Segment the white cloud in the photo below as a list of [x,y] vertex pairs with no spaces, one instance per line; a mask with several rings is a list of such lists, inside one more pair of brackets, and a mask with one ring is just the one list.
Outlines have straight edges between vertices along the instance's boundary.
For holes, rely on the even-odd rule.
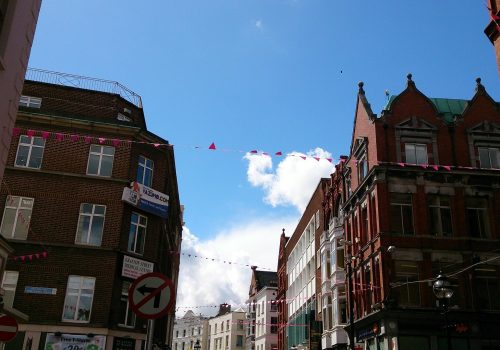
[[260,20],[256,20],[254,23],[255,27],[260,30],[264,29],[263,28],[263,24],[262,20],[258,19]]
[[217,306],[223,303],[230,303],[234,309],[242,305],[248,297],[251,275],[251,265],[256,265],[259,269],[276,271],[280,236],[284,227],[289,236],[294,229],[298,218],[287,217],[278,219],[267,218],[259,219],[239,224],[217,234],[212,238],[201,240],[184,226],[180,265],[179,282],[177,294],[177,316],[181,316],[190,309],[197,314],[214,315],[219,308],[195,308],[192,306]]
[[[331,158],[331,154],[321,148],[317,148],[305,154],[297,152],[293,152],[287,155],[278,165],[275,172],[273,170],[272,158],[268,156],[251,154],[246,154],[244,158],[249,161],[247,173],[248,180],[253,186],[263,188],[266,194],[265,195],[264,201],[274,207],[281,205],[292,205],[302,212],[310,199],[315,188],[322,177],[329,177],[334,170],[333,164],[324,158]],[[305,160],[300,156],[308,156]],[[322,158],[318,161],[313,157]]]

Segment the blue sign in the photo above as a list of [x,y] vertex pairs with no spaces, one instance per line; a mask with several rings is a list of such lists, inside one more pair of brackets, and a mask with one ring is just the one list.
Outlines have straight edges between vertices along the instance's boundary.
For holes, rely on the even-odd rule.
[[38,287],[26,286],[25,287],[24,293],[29,294],[37,294],[52,295],[56,295],[57,291],[57,288]]
[[133,181],[131,188],[124,188],[122,200],[140,209],[163,218],[167,218],[168,210],[168,204],[169,196],[160,192]]

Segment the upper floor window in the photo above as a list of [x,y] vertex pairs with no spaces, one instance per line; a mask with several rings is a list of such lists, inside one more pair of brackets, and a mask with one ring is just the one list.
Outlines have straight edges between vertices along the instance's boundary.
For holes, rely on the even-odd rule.
[[25,107],[36,108],[40,108],[41,106],[42,99],[41,98],[23,95],[20,97],[19,106]]
[[481,238],[485,238],[489,237],[491,232],[490,227],[488,211],[488,204],[486,198],[474,197],[468,197],[466,200],[466,219],[468,226],[468,231],[472,237]]
[[430,232],[432,235],[445,236],[452,236],[452,221],[451,212],[450,201],[449,197],[433,195],[429,195],[428,199],[429,211],[429,215]]
[[110,146],[92,145],[91,144],[88,162],[87,173],[89,175],[94,175],[108,177],[112,176],[113,160],[114,160],[115,148]]
[[75,242],[81,244],[101,246],[103,230],[106,208],[106,206],[86,203],[82,203],[80,207],[80,211],[78,225]]
[[390,200],[391,231],[395,233],[404,234],[414,234],[413,223],[412,197],[411,194],[396,193],[391,193]]
[[64,305],[63,321],[86,322],[90,322],[90,317],[92,306],[95,283],[95,277],[88,277],[69,275]]
[[127,281],[123,281],[122,288],[120,303],[120,314],[121,314],[120,318],[121,322],[120,325],[127,327],[134,327],[136,318],[134,313],[131,308],[129,303],[128,294],[130,287],[131,283]]
[[243,330],[244,328],[243,320],[237,320],[237,330]]
[[399,305],[404,306],[416,306],[420,305],[420,283],[411,283],[419,280],[419,270],[418,263],[414,261],[395,261],[395,285],[393,289]]
[[0,233],[7,238],[25,240],[27,239],[34,200],[33,198],[14,196],[7,196],[6,203],[0,228]]
[[1,286],[4,291],[3,300],[4,305],[12,308],[13,307],[17,285],[19,273],[18,271],[5,271],[3,277]]
[[423,165],[428,164],[427,146],[426,144],[406,143],[405,145],[405,149],[406,163],[413,164]]
[[154,167],[154,163],[152,160],[145,157],[141,155],[139,157],[137,173],[137,182],[144,185],[148,187],[152,187],[153,171]]
[[276,317],[271,317],[271,323],[270,332],[274,334],[278,332],[278,318]]
[[241,335],[237,335],[236,342],[236,347],[243,347],[243,336]]
[[357,161],[358,177],[358,181],[361,182],[366,176],[368,172],[368,165],[366,157],[366,155],[364,155]]
[[146,232],[147,224],[147,217],[144,216],[137,213],[133,212],[131,218],[131,222],[129,234],[128,249],[131,253],[132,252],[139,254],[144,254],[144,249]]
[[272,300],[274,301],[271,301],[270,311],[272,312],[276,312],[278,309],[276,301]]
[[481,147],[477,150],[479,151],[480,167],[483,168],[496,168],[496,169],[500,168],[500,150],[497,148],[491,148]]
[[15,164],[16,167],[23,167],[35,169],[40,169],[42,161],[44,150],[45,144],[45,140],[41,137],[29,136],[25,135],[21,135],[19,141],[16,157]]
[[476,288],[477,292],[477,306],[482,309],[496,310],[500,310],[500,289],[497,276],[498,276],[497,270],[496,266],[492,265],[480,265],[475,270],[475,279],[474,284]]

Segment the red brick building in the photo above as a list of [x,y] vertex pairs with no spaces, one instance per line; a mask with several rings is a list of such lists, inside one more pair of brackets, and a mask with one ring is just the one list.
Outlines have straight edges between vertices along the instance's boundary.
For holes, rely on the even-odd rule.
[[494,46],[495,51],[498,65],[499,76],[500,74],[500,0],[488,0],[488,8],[490,15],[490,20],[485,30],[485,33]]
[[[0,192],[1,233],[16,251],[16,259],[8,262],[2,287],[9,290],[14,307],[30,316],[29,323],[21,326],[19,336],[7,347],[11,349],[48,349],[47,345],[66,344],[75,341],[108,349],[140,349],[145,338],[146,323],[131,312],[127,299],[128,287],[138,275],[152,271],[162,272],[177,284],[179,259],[173,252],[179,251],[182,225],[173,148],[167,141],[148,131],[140,97],[119,83],[39,70],[30,70],[24,86],[4,177]],[[156,321],[155,342],[170,344],[174,316],[173,312]]]
[[[350,153],[337,167],[325,200],[325,215],[330,226],[340,221],[345,234],[345,251],[341,254],[352,267],[352,273],[346,266],[348,309],[353,308],[353,324],[345,328],[353,333],[357,344],[368,349],[448,349],[448,340],[452,349],[500,349],[500,343],[500,207],[500,104],[492,99],[478,78],[474,96],[469,100],[429,98],[417,89],[409,74],[406,89],[390,100],[380,116],[373,114],[360,82]],[[450,276],[454,291],[448,311],[443,314],[431,287],[439,274]]]

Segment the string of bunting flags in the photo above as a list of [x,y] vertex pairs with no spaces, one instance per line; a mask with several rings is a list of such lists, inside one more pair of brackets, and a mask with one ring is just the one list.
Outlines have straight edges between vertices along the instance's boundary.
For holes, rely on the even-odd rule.
[[205,260],[222,263],[230,265],[235,265],[245,267],[253,267],[253,266],[257,267],[262,270],[266,270],[273,271],[273,269],[244,263],[234,262],[232,261],[215,258],[206,257],[194,254],[178,252],[179,251],[170,251],[170,254],[175,255],[180,255],[184,256],[188,258],[193,258]]
[[486,2],[485,4],[487,9],[488,9],[489,15],[491,20],[495,23],[497,31],[500,32],[500,17],[494,13],[493,9],[488,6]]

